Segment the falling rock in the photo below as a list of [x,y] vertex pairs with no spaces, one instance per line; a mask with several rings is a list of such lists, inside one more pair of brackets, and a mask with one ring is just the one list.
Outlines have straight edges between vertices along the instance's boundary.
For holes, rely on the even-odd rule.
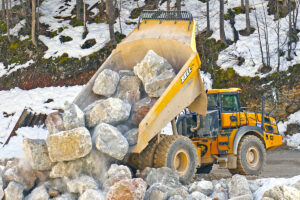
[[138,126],[140,122],[141,122],[152,107],[155,104],[156,100],[155,98],[146,97],[135,103],[133,107],[132,116],[131,120],[134,125]]
[[50,160],[53,162],[74,160],[85,156],[91,151],[92,147],[92,143],[90,134],[88,130],[84,127],[80,127],[78,128],[53,134],[49,136],[48,137],[46,141],[48,149]]
[[142,81],[145,87],[145,90],[147,94],[151,97],[159,97],[164,91],[169,84],[173,79],[175,77],[175,73],[172,67],[167,61],[167,60],[157,55],[154,51],[150,50],[149,50],[143,60],[135,66],[134,67],[134,72]]
[[152,185],[156,183],[160,183],[169,187],[173,188],[177,188],[182,186],[180,182],[179,181],[179,176],[177,172],[175,172],[169,168],[167,167],[164,167],[160,168],[152,168],[148,175],[147,174],[146,180],[145,180],[147,184],[151,186]]
[[22,200],[23,198],[23,194],[24,186],[21,184],[13,181],[9,183],[7,187],[4,191],[5,196],[5,200]]
[[118,129],[110,125],[105,123],[102,123],[97,126],[96,127],[94,131],[94,139],[96,147],[99,151],[104,153],[118,160],[122,160],[126,154],[127,154],[129,145],[125,137],[120,133]]
[[66,102],[65,105],[65,109],[63,115],[62,113],[63,121],[63,122],[65,130],[69,130],[74,129],[80,127],[84,127],[85,125],[85,120],[83,111],[75,104],[73,103],[69,104],[71,103]]
[[138,136],[138,128],[133,128],[135,129],[132,129],[126,132],[124,135],[127,140],[129,144],[129,145],[133,145],[137,144]]
[[112,164],[109,169],[107,173],[107,178],[103,186],[104,190],[109,190],[109,188],[119,181],[127,179],[131,179],[132,177],[132,175],[130,169],[126,166],[122,165]]
[[252,196],[252,192],[251,191],[247,180],[244,176],[237,174],[235,175],[234,175],[228,185],[229,191],[229,198],[239,197],[237,196],[239,196],[248,194]]
[[102,123],[115,124],[119,122],[125,121],[129,118],[131,109],[131,105],[129,103],[125,102],[118,98],[109,98],[104,100],[102,99],[97,101],[91,105],[87,107],[86,111],[86,115],[85,115],[88,128],[89,127],[95,127],[97,124]]
[[228,196],[226,186],[224,188],[222,183],[216,183],[214,186],[214,191],[211,196],[213,199],[226,200],[228,199]]
[[116,200],[120,199],[127,200],[143,200],[144,198],[147,187],[147,185],[143,180],[139,178],[134,178],[136,179],[128,179],[122,180],[116,183],[112,186],[107,194],[106,199],[109,200]]
[[88,189],[79,197],[79,200],[105,200],[105,196],[103,194],[100,190]]
[[46,141],[44,140],[38,139],[32,140],[34,139],[24,139],[23,142],[23,149],[30,164],[33,170],[50,170],[52,165],[49,157],[47,148]]
[[275,200],[289,199],[288,200],[300,199],[300,190],[297,189],[293,187],[284,185],[278,185],[268,190],[263,194],[263,198],[269,197],[267,198],[272,198]]
[[25,199],[26,200],[47,200],[49,199],[49,195],[45,186],[43,185],[42,185],[38,187],[33,190],[32,191]]
[[98,190],[98,185],[95,180],[91,177],[89,176],[83,175],[75,179],[69,180],[66,182],[68,190],[71,193],[78,193],[82,194],[85,190],[90,189]]
[[187,200],[212,200],[212,199],[208,197],[204,194],[198,191],[196,191],[192,192],[189,196],[186,197]]
[[198,191],[202,193],[207,196],[210,196],[213,192],[213,186],[212,182],[203,180],[204,181],[200,181],[192,183],[190,187],[189,188],[189,192],[191,193],[195,191]]
[[45,124],[48,130],[49,134],[54,134],[65,130],[64,127],[63,118],[62,120],[62,116],[59,112],[55,112],[50,114],[46,117]]
[[36,173],[31,167],[27,160],[23,159],[24,160],[14,159],[16,160],[8,161],[7,163],[3,173],[3,179],[4,183],[8,183],[13,181],[22,184],[23,188],[28,191],[29,190],[33,187],[37,178],[36,175]]
[[126,100],[131,103],[138,102],[136,101],[140,100],[141,93],[140,92],[140,88],[141,82],[138,77],[134,76],[123,76],[120,80],[120,82],[117,90],[116,97],[122,99],[122,100]]
[[120,78],[118,73],[113,71],[109,69],[104,69],[98,76],[95,81],[92,89],[95,94],[101,95],[106,97],[110,97],[111,95],[115,93]]

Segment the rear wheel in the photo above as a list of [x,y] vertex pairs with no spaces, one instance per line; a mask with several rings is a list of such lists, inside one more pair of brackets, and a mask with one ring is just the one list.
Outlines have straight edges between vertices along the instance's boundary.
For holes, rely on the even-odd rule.
[[259,175],[262,171],[265,164],[266,157],[266,153],[264,145],[261,140],[257,137],[252,135],[250,135],[242,138],[239,145],[238,150],[237,169],[230,169],[229,171],[233,174],[255,175]]
[[168,167],[175,171],[177,171],[180,177],[180,181],[184,184],[188,184],[193,177],[196,171],[197,163],[198,165],[196,149],[192,142],[189,138],[182,136],[178,136],[172,135],[170,136],[166,136],[158,145],[154,155],[154,167],[157,168],[164,167]]

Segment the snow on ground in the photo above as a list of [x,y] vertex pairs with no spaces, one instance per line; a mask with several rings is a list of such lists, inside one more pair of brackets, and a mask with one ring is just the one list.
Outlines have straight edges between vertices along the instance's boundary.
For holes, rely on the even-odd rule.
[[262,185],[261,186],[253,195],[255,200],[259,200],[262,199],[263,194],[268,190],[278,185],[286,185],[290,186],[294,184],[299,181],[300,181],[300,175],[290,178],[268,178],[258,179],[254,181],[258,183],[258,185]]
[[[11,7],[13,7],[17,5],[20,5],[21,3],[21,1],[19,0],[12,0],[10,1],[11,3]],[[2,10],[2,3],[0,3],[0,10]],[[10,8],[10,3],[9,6]]]
[[[50,113],[55,110],[60,109],[64,107],[64,102],[67,101],[72,102],[83,86],[74,86],[70,87],[58,87],[38,88],[26,91],[16,88],[6,91],[0,91],[0,142],[4,143],[15,125],[25,107],[30,108],[35,112],[40,113]],[[45,104],[46,100],[54,100],[51,102]],[[28,136],[28,134],[24,134],[23,136]],[[19,140],[15,139],[13,140]]]
[[288,135],[286,141],[287,139],[287,146],[292,147],[298,149],[300,149],[300,133],[297,133],[293,135],[292,136]]
[[26,68],[30,66],[30,65],[34,63],[33,59],[26,62],[27,63],[21,64],[14,63],[10,65],[9,65],[7,69],[5,67],[1,62],[0,65],[0,77],[2,77],[2,76],[11,74],[13,72],[17,71],[19,69]]
[[[16,24],[14,28],[10,29],[10,33],[12,36],[16,36],[16,38],[19,34],[19,31],[25,26],[26,22],[26,20],[25,19],[21,20],[18,24]],[[6,36],[8,34],[6,33],[2,35]]]
[[27,138],[32,139],[46,139],[48,135],[48,131],[46,129],[39,127],[35,127],[37,126],[33,127],[24,127],[20,128],[16,131],[17,135],[18,136],[11,137],[11,138],[8,144],[2,147],[0,147],[0,158],[21,158],[24,154],[22,147],[23,143],[23,139]]
[[200,73],[204,83],[204,86],[205,90],[212,89],[213,81],[211,77],[211,74],[208,72],[206,72],[200,71]]

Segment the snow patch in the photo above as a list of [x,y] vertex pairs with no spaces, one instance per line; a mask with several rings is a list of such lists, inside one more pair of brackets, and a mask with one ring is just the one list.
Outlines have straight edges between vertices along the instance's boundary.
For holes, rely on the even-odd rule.
[[292,147],[298,149],[300,149],[300,133],[297,133],[291,136],[289,134],[287,137],[287,146]]
[[299,124],[300,126],[300,110],[288,116],[287,120],[288,118],[288,120],[284,122],[279,122],[278,125],[278,129],[281,134],[284,134],[282,133],[286,132],[287,128],[287,125],[290,124]]

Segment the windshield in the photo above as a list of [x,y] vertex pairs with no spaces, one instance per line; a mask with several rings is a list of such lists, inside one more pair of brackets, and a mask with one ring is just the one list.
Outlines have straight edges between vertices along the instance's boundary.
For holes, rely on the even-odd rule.
[[241,109],[239,109],[238,96],[235,94],[222,94],[221,97],[222,108],[222,112],[237,112]]

